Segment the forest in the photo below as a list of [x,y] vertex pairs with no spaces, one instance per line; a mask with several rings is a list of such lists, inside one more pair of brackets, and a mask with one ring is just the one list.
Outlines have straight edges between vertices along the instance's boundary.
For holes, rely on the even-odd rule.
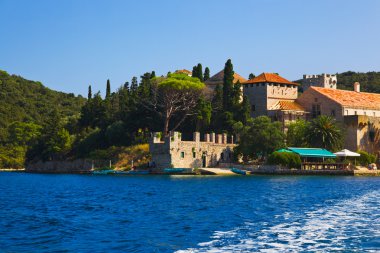
[[[209,68],[203,69],[201,64],[195,65],[191,77],[180,73],[168,73],[164,76],[156,76],[155,71],[147,72],[120,85],[112,92],[110,79],[106,81],[104,95],[99,91],[94,93],[89,85],[87,98],[50,90],[38,82],[27,80],[19,76],[9,74],[0,70],[0,168],[23,168],[25,164],[41,160],[56,160],[82,158],[103,159],[119,155],[114,150],[126,150],[127,147],[147,143],[151,132],[158,131],[164,134],[174,130],[182,132],[184,140],[195,131],[240,134],[251,142],[240,145],[240,153],[245,156],[255,150],[259,153],[269,152],[284,145],[286,138],[301,139],[291,137],[292,132],[297,134],[306,123],[298,122],[287,137],[281,132],[281,126],[276,122],[272,122],[267,118],[251,119],[248,99],[242,96],[240,83],[233,84],[233,64],[229,59],[225,64],[223,85],[218,85],[213,93],[205,92],[204,83],[210,76]],[[362,91],[380,92],[380,72],[359,73],[345,72],[337,75],[340,88],[351,88],[353,82],[358,81],[362,84]],[[313,145],[325,146],[312,141],[314,135],[309,142],[305,141],[304,146]],[[256,137],[260,131],[262,139]],[[341,142],[338,132],[337,143]],[[331,147],[340,146],[333,143]],[[254,78],[253,73],[248,78]],[[261,150],[256,150],[259,145]]]

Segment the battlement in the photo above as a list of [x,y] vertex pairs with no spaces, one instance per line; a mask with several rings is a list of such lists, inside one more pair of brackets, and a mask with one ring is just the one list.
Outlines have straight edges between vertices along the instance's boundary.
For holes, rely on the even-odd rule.
[[[202,142],[201,140],[200,136],[201,136],[199,132],[194,132],[192,141],[184,141],[187,142],[193,142],[197,143],[201,142],[207,143],[224,144],[234,144],[234,137],[233,135],[229,136],[226,134],[205,133]],[[172,142],[182,142],[182,134],[179,132],[173,131],[175,132],[170,132],[169,136],[163,137],[161,132],[156,132],[152,133],[151,138],[151,143],[154,144],[162,144]]]
[[323,73],[319,75],[309,75],[307,74],[303,75],[303,82],[302,86],[304,90],[304,91],[311,86],[321,87],[326,88],[331,88],[336,89],[337,81],[337,75],[335,74],[329,74]]
[[191,168],[212,167],[217,166],[220,162],[227,163],[232,161],[233,157],[233,150],[236,145],[234,142],[234,137],[223,134],[207,133],[203,135],[203,139],[201,141],[201,135],[198,131],[193,133],[192,140],[186,141],[182,139],[182,134],[179,132],[172,132],[167,136],[163,137],[161,133],[153,133],[150,140],[149,150],[152,156],[152,160],[157,168],[173,167],[176,168]]

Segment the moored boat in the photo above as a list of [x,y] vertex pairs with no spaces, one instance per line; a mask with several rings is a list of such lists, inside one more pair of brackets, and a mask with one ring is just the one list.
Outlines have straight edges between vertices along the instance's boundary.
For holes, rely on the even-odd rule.
[[164,173],[171,174],[182,173],[186,170],[183,168],[164,168]]
[[247,171],[236,168],[231,168],[231,171],[235,173],[236,174],[243,175],[247,175]]

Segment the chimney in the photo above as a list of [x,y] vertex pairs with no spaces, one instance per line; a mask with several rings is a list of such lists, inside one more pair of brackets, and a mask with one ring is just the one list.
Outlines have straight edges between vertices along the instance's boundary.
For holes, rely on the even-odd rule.
[[359,82],[355,82],[354,85],[354,91],[356,92],[360,92],[360,83]]

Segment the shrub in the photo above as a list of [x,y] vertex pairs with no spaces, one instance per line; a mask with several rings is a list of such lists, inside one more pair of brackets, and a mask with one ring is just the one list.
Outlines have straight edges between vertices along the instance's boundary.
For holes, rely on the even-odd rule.
[[274,152],[268,157],[268,164],[271,164],[284,166],[290,168],[297,168],[297,169],[301,167],[301,160],[299,155],[294,153],[286,152],[276,152],[278,151]]
[[360,158],[359,156],[358,160],[360,164],[360,165],[365,166],[366,166],[371,163],[375,163],[377,159],[377,156],[373,154],[370,154],[364,151],[357,151],[359,152],[356,152],[360,154]]

